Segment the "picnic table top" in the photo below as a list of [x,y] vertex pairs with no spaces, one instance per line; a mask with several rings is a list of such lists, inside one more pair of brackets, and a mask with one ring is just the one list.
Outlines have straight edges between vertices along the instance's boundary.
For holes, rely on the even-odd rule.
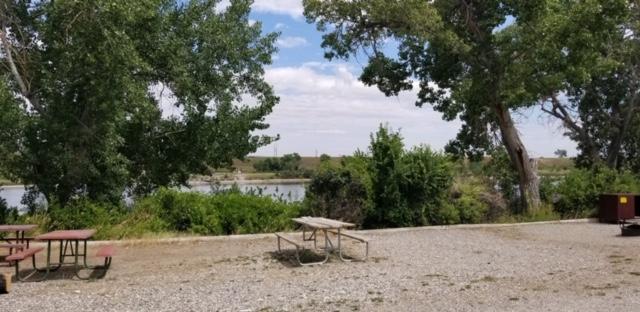
[[59,230],[43,234],[35,237],[36,240],[86,240],[90,238],[95,234],[96,230],[92,229],[85,229],[81,230]]
[[37,225],[29,224],[26,224],[22,225],[0,225],[0,232],[8,232],[25,231],[25,232],[33,229],[37,227]]
[[308,226],[312,228],[323,229],[337,229],[344,228],[355,227],[355,224],[340,221],[321,217],[301,217],[299,218],[294,218],[292,219],[294,222]]

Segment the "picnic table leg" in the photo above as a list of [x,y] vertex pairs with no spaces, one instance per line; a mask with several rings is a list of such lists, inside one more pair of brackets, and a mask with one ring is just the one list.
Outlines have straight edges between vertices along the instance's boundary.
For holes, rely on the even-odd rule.
[[36,267],[35,254],[31,256],[32,260],[33,271],[31,273],[24,277],[20,275],[19,264],[20,261],[16,261],[15,266],[16,274],[16,278],[20,281],[24,282],[26,281],[37,272],[44,272],[43,276],[36,280],[36,282],[44,281],[48,276],[51,270],[50,267],[51,243],[51,241],[47,241],[47,249],[46,268],[43,269]]
[[[81,268],[78,261],[79,255],[79,242],[78,240],[74,240],[75,246],[74,263],[75,275],[80,279],[87,279],[89,278],[84,278],[79,275],[79,270],[80,272]],[[86,256],[84,263],[86,267]],[[86,254],[86,250],[85,248],[85,252]]]
[[60,252],[59,263],[54,267],[51,266],[51,254],[52,244],[51,240],[47,240],[47,259],[46,268],[37,268],[35,265],[35,260],[33,263],[35,269],[40,272],[46,272],[45,276],[49,274],[49,272],[54,272],[58,270],[62,265],[62,241],[60,241]]
[[296,247],[296,259],[300,265],[307,266],[312,265],[323,264],[327,262],[329,258],[330,253],[328,236],[327,234],[327,230],[323,228],[323,232],[325,237],[325,249],[324,247],[325,252],[325,256],[323,260],[321,261],[309,263],[305,263],[301,262],[299,254],[299,249],[297,245]]
[[[103,278],[106,274],[110,266],[111,262],[111,258],[109,257],[105,258],[104,264],[102,265],[89,266],[87,262],[87,240],[83,240],[83,251],[81,254],[79,248],[78,241],[76,241],[76,258],[81,257],[83,258],[83,262],[81,266],[76,259],[77,264],[75,274],[79,279],[84,280],[98,279]],[[79,272],[83,270],[99,270],[99,274],[92,276],[84,277],[80,276]],[[280,251],[280,243],[278,238],[278,248]]]
[[341,230],[339,227],[337,231],[338,239],[338,249],[339,257],[342,261],[347,262],[351,262],[352,260],[350,259],[346,259],[343,257],[341,245]]

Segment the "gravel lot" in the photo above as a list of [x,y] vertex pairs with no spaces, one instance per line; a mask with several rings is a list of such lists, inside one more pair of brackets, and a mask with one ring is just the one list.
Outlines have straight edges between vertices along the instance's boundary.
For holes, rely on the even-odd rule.
[[[276,242],[272,235],[255,235],[194,239],[119,242],[111,270],[104,279],[87,282],[71,279],[68,271],[57,274],[53,280],[37,283],[16,283],[10,295],[0,295],[0,311],[333,311],[588,311],[637,310],[640,304],[640,237],[620,237],[618,226],[590,223],[566,223],[511,226],[428,228],[370,231],[365,234],[372,240],[369,261],[344,263],[333,257],[325,266],[295,267],[285,258],[275,256]],[[348,248],[351,253],[359,251],[354,244]]]

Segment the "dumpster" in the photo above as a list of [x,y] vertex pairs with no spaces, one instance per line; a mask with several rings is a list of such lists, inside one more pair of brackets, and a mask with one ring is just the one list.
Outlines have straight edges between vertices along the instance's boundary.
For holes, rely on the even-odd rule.
[[636,215],[635,199],[636,199],[635,194],[617,193],[610,194],[601,194],[599,200],[599,218],[600,222],[611,223],[616,223],[622,220],[634,219]]

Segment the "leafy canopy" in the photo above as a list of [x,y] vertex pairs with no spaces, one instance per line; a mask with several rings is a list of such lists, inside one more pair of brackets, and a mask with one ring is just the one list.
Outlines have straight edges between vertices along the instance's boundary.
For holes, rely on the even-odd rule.
[[[242,158],[274,138],[255,135],[254,131],[267,128],[264,118],[278,101],[270,85],[265,82],[263,66],[271,63],[276,33],[261,34],[261,23],[249,23],[251,0],[234,0],[223,12],[218,9],[219,0],[138,0],[37,1],[13,0],[0,3],[3,43],[0,47],[0,171],[15,180],[35,186],[34,190],[63,203],[76,196],[85,196],[99,200],[119,201],[125,187],[137,193],[146,193],[158,187],[185,183],[192,173],[205,173],[212,168],[230,165],[233,158]],[[177,114],[163,112],[173,105]]]

